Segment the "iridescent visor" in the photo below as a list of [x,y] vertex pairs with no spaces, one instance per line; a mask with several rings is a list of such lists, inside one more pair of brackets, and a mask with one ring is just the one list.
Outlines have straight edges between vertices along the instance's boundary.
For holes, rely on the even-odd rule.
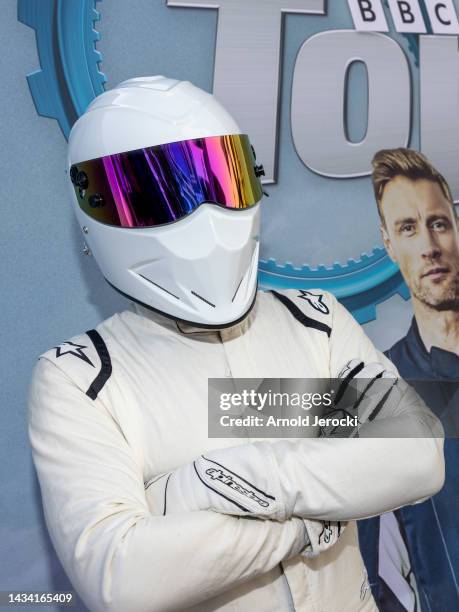
[[253,150],[247,135],[227,135],[175,142],[111,155],[75,164],[71,167],[70,174],[81,209],[95,220],[114,226],[133,228],[157,226],[177,221],[190,214],[202,203],[209,202],[231,209],[247,209],[262,199],[262,187],[259,176],[264,173],[262,166],[257,166]]

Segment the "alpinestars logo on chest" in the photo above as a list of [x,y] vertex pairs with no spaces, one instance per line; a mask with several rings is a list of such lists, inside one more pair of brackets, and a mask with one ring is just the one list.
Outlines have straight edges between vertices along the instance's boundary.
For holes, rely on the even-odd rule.
[[67,341],[54,348],[56,349],[56,359],[65,355],[72,355],[79,358],[93,367],[95,367],[89,358],[82,350],[89,348],[87,346],[81,345],[76,344],[70,341]]
[[321,294],[317,295],[305,290],[300,290],[300,294],[297,296],[302,299],[306,300],[314,309],[324,314],[329,314],[329,309],[323,300],[323,295]]

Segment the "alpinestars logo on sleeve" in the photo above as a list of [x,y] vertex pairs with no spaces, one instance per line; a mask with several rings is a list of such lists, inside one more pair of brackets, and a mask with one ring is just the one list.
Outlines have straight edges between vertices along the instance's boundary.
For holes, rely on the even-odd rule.
[[329,309],[323,300],[323,295],[321,294],[317,295],[305,290],[300,290],[300,293],[298,297],[305,300],[316,310],[324,314],[329,314]]
[[89,358],[82,350],[89,348],[87,346],[81,345],[76,344],[70,341],[67,341],[54,348],[56,349],[56,359],[65,355],[72,355],[79,358],[93,367],[95,367]]
[[234,491],[254,501],[262,507],[268,507],[270,503],[269,501],[263,499],[252,490],[245,487],[240,484],[233,475],[227,474],[220,469],[212,468],[208,468],[205,473],[209,476],[211,480],[216,480],[225,485]]

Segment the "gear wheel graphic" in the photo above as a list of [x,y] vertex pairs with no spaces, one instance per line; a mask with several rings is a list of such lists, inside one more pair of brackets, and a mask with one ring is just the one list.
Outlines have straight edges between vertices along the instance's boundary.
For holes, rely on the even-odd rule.
[[37,47],[41,69],[26,76],[36,109],[39,115],[56,119],[66,139],[72,125],[84,111],[93,98],[104,91],[105,75],[98,69],[103,56],[96,50],[96,42],[101,38],[94,25],[100,18],[100,14],[96,9],[97,0],[18,0],[18,20],[36,31]]
[[[38,115],[56,119],[66,139],[73,124],[95,97],[104,91],[105,76],[100,69],[102,57],[95,45],[101,37],[94,24],[101,18],[96,6],[101,0],[18,0],[18,20],[35,29],[40,69],[26,76]],[[297,288],[306,289],[319,287],[335,294],[362,324],[376,318],[376,305],[397,294],[408,300],[409,293],[398,270],[381,247],[375,247],[372,252],[350,260],[344,264],[336,263],[329,267],[321,265],[315,268],[305,265],[295,268],[291,263],[279,264],[273,259],[260,261],[259,272],[260,287],[267,289]]]
[[307,265],[296,267],[289,262],[283,265],[278,264],[274,259],[260,261],[259,272],[259,281],[262,288],[288,289],[286,288],[309,289],[319,288],[333,293],[352,313],[361,324],[376,319],[376,306],[396,294],[408,300],[410,295],[397,266],[393,264],[382,247],[375,247],[370,254],[363,253],[359,260],[349,259],[346,264],[337,262],[329,267],[322,265],[313,268]]

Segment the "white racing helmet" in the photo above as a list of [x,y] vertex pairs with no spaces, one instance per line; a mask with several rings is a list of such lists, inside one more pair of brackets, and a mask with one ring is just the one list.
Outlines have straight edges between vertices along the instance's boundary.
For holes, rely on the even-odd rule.
[[232,118],[213,96],[187,82],[156,76],[130,79],[97,97],[74,125],[69,137],[68,168],[75,211],[86,242],[107,281],[117,290],[131,299],[174,319],[205,327],[225,327],[233,324],[245,316],[252,306],[256,296],[259,247],[259,202],[263,196],[259,176],[264,174],[262,166],[257,166],[253,147]]

